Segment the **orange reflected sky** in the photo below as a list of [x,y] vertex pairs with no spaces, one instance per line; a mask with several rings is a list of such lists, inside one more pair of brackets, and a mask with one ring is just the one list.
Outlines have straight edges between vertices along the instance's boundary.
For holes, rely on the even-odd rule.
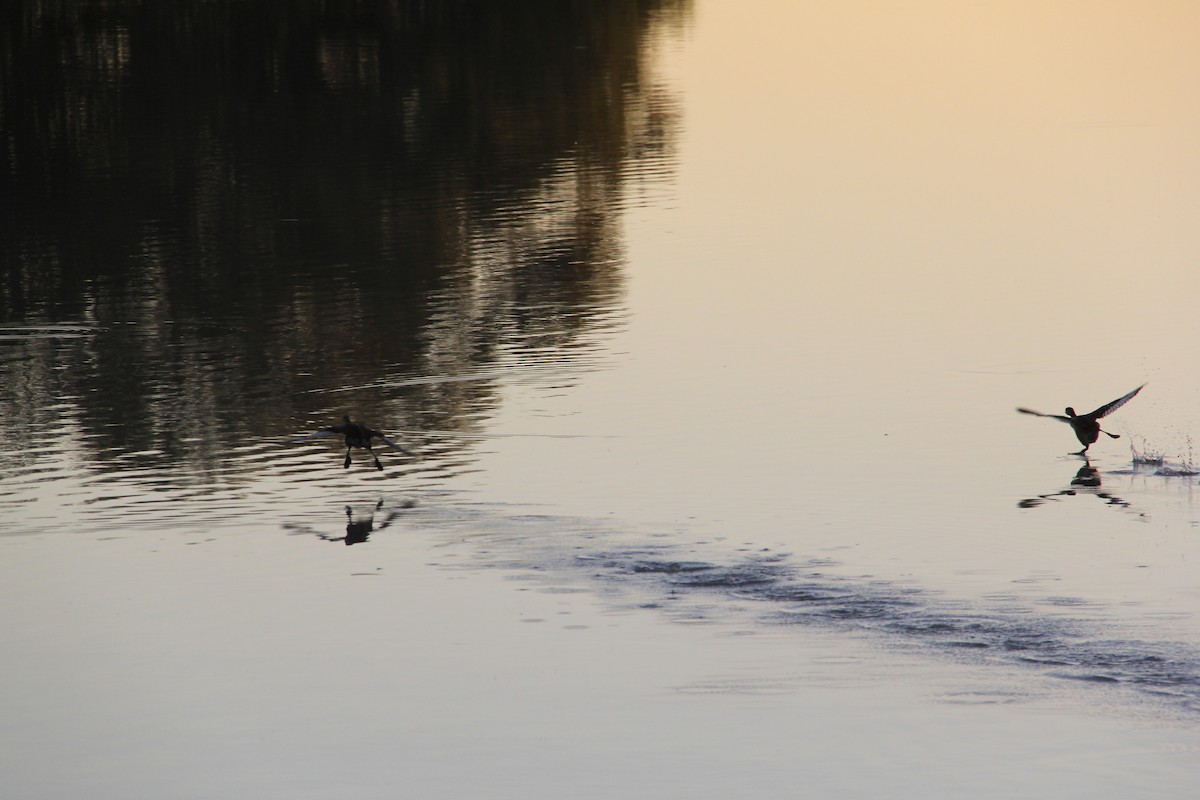
[[[1024,404],[1066,389],[1098,399],[1149,380],[1170,385],[1187,403],[1200,398],[1188,359],[1195,348],[1200,226],[1200,97],[1199,5],[1184,3],[756,3],[701,2],[688,41],[664,54],[663,69],[683,91],[685,112],[676,206],[631,235],[634,310],[642,320],[668,321],[684,340],[711,335],[713,348],[754,360],[744,342],[730,343],[729,326],[744,325],[760,331],[759,341],[783,344],[801,364],[800,352],[853,369],[1020,370],[1054,373],[1030,377]],[[780,358],[779,348],[767,346],[757,357]]]
[[[736,517],[746,526],[794,528],[810,509],[879,507],[884,517],[917,525],[930,504],[955,494],[993,493],[961,513],[1000,527],[1009,521],[987,515],[1012,506],[1025,484],[1060,488],[1077,466],[1057,461],[1078,447],[1065,425],[1015,414],[1018,404],[1060,414],[1067,404],[1090,410],[1148,381],[1148,388],[1106,426],[1126,436],[1095,451],[1107,469],[1128,464],[1130,442],[1182,457],[1200,437],[1200,374],[1195,363],[1200,259],[1200,104],[1198,100],[1200,8],[1185,4],[736,3],[701,2],[685,37],[664,43],[657,67],[680,99],[682,126],[670,199],[631,206],[626,220],[629,325],[610,346],[623,357],[561,402],[545,401],[537,419],[513,416],[500,427],[613,434],[568,465],[567,454],[513,452],[486,461],[489,482],[500,496],[581,498],[588,510],[616,496],[659,519]],[[924,490],[933,493],[913,510],[902,505]],[[858,529],[875,523],[847,515],[847,524]]]

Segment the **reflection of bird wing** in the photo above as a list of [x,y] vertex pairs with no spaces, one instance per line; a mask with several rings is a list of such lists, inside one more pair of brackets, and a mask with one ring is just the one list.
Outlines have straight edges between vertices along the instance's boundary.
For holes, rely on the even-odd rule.
[[381,439],[387,446],[404,454],[409,456],[413,456],[413,453],[401,446],[385,435],[377,431],[372,431],[372,435]]
[[339,432],[329,428],[313,433],[297,437],[290,440],[292,442],[297,442],[332,436],[342,435]]
[[1102,406],[1093,411],[1087,416],[1099,419],[1116,410],[1125,404],[1140,392],[1140,390],[1147,384],[1143,384],[1120,398]]
[[1055,419],[1069,423],[1071,418],[1065,416],[1052,414],[1047,414],[1021,407],[1016,408],[1018,412],[1037,416]]

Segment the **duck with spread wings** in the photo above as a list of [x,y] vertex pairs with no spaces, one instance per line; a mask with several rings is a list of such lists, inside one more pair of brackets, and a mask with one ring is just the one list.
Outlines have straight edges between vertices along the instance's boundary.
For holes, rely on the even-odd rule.
[[351,461],[351,448],[364,448],[373,456],[375,467],[380,470],[384,469],[372,447],[372,439],[380,439],[385,445],[406,455],[413,456],[411,452],[405,449],[381,432],[370,428],[362,423],[352,421],[349,415],[343,415],[343,424],[328,427],[308,435],[300,437],[293,441],[301,441],[330,436],[343,436],[346,447],[346,454],[343,468],[349,468]]
[[1097,441],[1101,432],[1112,438],[1121,438],[1117,435],[1100,429],[1099,419],[1117,410],[1139,393],[1146,383],[1121,397],[1101,406],[1088,414],[1077,415],[1072,407],[1067,407],[1064,415],[1047,414],[1021,407],[1016,410],[1021,413],[1050,418],[1065,422],[1071,426],[1083,448],[1077,455],[1085,455],[1091,445]]

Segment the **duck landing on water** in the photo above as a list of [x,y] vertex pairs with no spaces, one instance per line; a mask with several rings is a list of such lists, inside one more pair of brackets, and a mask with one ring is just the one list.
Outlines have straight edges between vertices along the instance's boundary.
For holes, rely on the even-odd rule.
[[1086,415],[1077,415],[1072,407],[1066,407],[1065,412],[1066,416],[1042,413],[1021,407],[1017,408],[1017,412],[1055,419],[1070,424],[1083,448],[1075,455],[1086,455],[1089,447],[1098,440],[1100,432],[1114,439],[1121,438],[1116,434],[1101,430],[1098,420],[1120,408],[1140,392],[1145,383],[1125,395],[1100,407]]
[[351,448],[365,448],[371,455],[374,460],[375,467],[380,470],[384,469],[372,447],[372,439],[380,439],[385,445],[406,455],[413,456],[411,452],[402,447],[381,432],[370,428],[361,423],[353,422],[348,415],[343,415],[343,424],[325,428],[317,432],[299,438],[292,441],[302,441],[331,436],[344,436],[346,448],[346,454],[343,466],[349,468],[351,461]]

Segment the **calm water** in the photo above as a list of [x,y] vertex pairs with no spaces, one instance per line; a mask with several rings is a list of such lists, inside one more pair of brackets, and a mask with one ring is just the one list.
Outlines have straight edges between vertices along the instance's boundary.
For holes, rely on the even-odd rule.
[[[831,796],[1192,797],[1200,720],[1200,374],[1195,369],[1200,166],[1196,10],[1173,4],[1011,6],[737,3],[710,0],[592,4],[297,4],[287,17],[233,2],[165,12],[136,3],[16,4],[2,14],[0,320],[0,613],[7,636],[0,771],[14,796],[523,796],[777,796],[802,778]],[[1147,381],[1084,460],[1066,424],[1014,414],[1015,407],[1091,410]],[[416,453],[354,451],[348,470],[337,439],[295,441],[349,413]]]

